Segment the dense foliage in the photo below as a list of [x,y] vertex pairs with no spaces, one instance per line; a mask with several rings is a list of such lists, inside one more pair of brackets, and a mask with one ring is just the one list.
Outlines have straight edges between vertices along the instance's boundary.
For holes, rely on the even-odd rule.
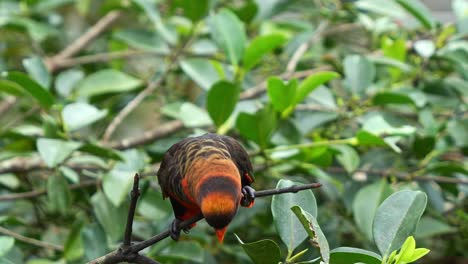
[[229,228],[223,245],[218,243],[212,231],[203,220],[177,243],[167,238],[142,253],[163,263],[314,263],[321,261],[333,263],[409,263],[425,255],[420,262],[451,263],[468,257],[467,170],[466,157],[468,142],[467,102],[468,84],[468,0],[453,0],[452,5],[457,20],[456,24],[440,24],[419,0],[300,1],[134,0],[77,1],[71,0],[5,0],[0,2],[0,182],[0,263],[84,263],[116,249],[122,241],[134,172],[144,175],[133,228],[134,240],[143,240],[167,229],[173,217],[169,201],[162,199],[155,175],[161,157],[169,146],[183,138],[211,131],[235,137],[248,149],[256,170],[254,187],[258,190],[311,182],[323,183],[320,189],[257,199],[254,208],[240,210]]

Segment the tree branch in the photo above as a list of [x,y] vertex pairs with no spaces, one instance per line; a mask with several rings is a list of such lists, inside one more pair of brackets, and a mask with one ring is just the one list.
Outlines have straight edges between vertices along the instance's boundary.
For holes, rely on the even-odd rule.
[[10,236],[16,239],[25,243],[29,244],[48,249],[58,251],[62,251],[64,250],[63,246],[53,244],[35,239],[24,236],[20,234],[14,232],[3,227],[0,227],[0,233],[4,234],[5,235]]
[[46,64],[51,72],[53,72],[59,69],[60,61],[67,59],[71,57],[83,49],[88,45],[103,32],[114,22],[122,15],[121,11],[113,10],[115,11],[111,11],[104,16],[85,33],[69,45],[63,50],[59,53],[51,58],[46,59]]
[[131,243],[132,227],[137,201],[140,194],[139,189],[139,175],[137,172],[134,177],[134,181],[133,186],[131,193],[131,199],[128,213],[126,226],[124,238],[123,242],[123,246],[126,247],[130,246]]
[[[122,246],[118,249],[114,251],[87,263],[90,264],[109,264],[118,263],[122,261],[128,261],[128,256],[142,256],[137,254],[142,250],[170,236],[170,229],[167,230],[144,241],[128,246]],[[265,190],[255,192],[255,197],[262,197],[286,193],[295,193],[299,191],[311,189],[320,187],[322,185],[319,183],[310,183],[312,184],[296,185],[285,188]],[[202,214],[200,214],[190,219],[183,222],[179,226],[179,228],[183,229],[188,227],[204,218]],[[127,228],[132,225],[127,222]],[[138,181],[138,177],[136,175],[135,181]],[[129,217],[130,213],[131,208],[129,210]],[[132,197],[132,203],[133,201],[133,195]],[[134,183],[134,189],[135,187],[135,182]]]

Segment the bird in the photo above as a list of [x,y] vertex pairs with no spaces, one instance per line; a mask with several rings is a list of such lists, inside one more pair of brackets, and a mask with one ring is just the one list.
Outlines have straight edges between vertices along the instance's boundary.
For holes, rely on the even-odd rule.
[[[199,136],[186,138],[171,146],[163,156],[157,176],[164,200],[169,197],[175,216],[170,229],[170,235],[173,240],[179,240],[181,230],[178,225],[183,221],[190,219],[201,213],[209,225],[214,228],[218,241],[222,243],[228,225],[236,215],[239,205],[249,208],[253,206],[255,198],[255,190],[250,186],[254,182],[253,169],[249,156],[245,149],[232,137],[210,133]],[[182,231],[188,232],[195,224]]]

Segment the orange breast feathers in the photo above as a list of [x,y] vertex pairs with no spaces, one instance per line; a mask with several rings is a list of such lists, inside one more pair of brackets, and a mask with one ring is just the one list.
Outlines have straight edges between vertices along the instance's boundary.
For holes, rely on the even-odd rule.
[[[217,177],[221,176],[230,178],[233,184],[232,188],[240,193],[241,191],[241,178],[238,170],[235,164],[229,159],[221,158],[214,156],[216,157],[210,157],[206,159],[202,158],[195,160],[188,169],[186,174],[183,180],[182,185],[183,190],[187,197],[194,203],[200,206],[196,200],[198,196],[199,192],[199,187],[207,180],[213,177]],[[214,189],[213,192],[217,192]]]

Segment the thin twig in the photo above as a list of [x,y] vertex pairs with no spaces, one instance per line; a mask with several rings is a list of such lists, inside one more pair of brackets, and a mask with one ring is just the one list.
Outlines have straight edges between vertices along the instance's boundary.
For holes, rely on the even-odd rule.
[[140,194],[139,189],[139,175],[137,172],[134,177],[134,181],[133,186],[131,193],[131,199],[129,208],[128,213],[126,226],[123,244],[124,247],[130,246],[131,242],[132,231],[132,227],[137,201]]
[[103,17],[86,32],[59,53],[51,58],[46,59],[46,63],[50,71],[53,72],[59,68],[55,65],[60,65],[60,62],[56,62],[62,60],[63,60],[71,57],[83,49],[87,46],[121,16],[121,11],[115,10],[109,12]]
[[[96,259],[87,263],[89,264],[109,264],[118,263],[123,260],[124,257],[130,255],[137,255],[142,250],[170,236],[170,229],[165,231],[148,239],[138,243],[132,245],[125,248],[121,248]],[[262,197],[281,194],[286,193],[295,193],[299,191],[321,187],[321,183],[310,183],[312,184],[296,185],[285,188],[265,190],[255,192],[255,197]],[[193,224],[203,219],[205,217],[201,214],[198,215],[188,220],[184,221],[178,227],[182,229],[190,227]]]
[[5,235],[10,236],[18,240],[28,244],[34,245],[40,247],[57,251],[62,251],[64,250],[63,246],[53,244],[35,239],[24,236],[20,234],[14,232],[3,227],[0,227],[0,233],[4,234]]
[[13,96],[7,96],[0,104],[0,116],[2,116],[12,108],[15,104],[17,100],[17,98]]

